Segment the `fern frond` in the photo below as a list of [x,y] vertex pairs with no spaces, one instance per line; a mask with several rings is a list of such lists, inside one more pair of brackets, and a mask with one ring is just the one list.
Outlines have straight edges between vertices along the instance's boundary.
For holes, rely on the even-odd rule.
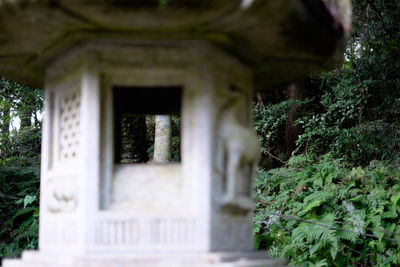
[[351,242],[355,242],[358,238],[358,234],[355,232],[354,231],[353,227],[349,225],[345,225],[340,229],[342,230],[338,230],[337,233],[338,238],[342,240],[346,240]]
[[12,220],[13,220],[19,216],[32,212],[33,212],[38,208],[34,207],[25,207],[27,208],[23,208],[19,210],[18,210],[12,218]]
[[316,242],[320,242],[324,245],[335,240],[336,240],[335,230],[328,228],[316,225],[311,225],[313,226],[310,226],[306,234],[306,238],[309,243]]
[[308,196],[304,198],[304,203],[302,211],[298,214],[301,216],[305,214],[311,210],[316,207],[318,207],[325,202],[334,197],[334,196],[333,192],[325,191],[315,191],[315,192]]
[[24,231],[26,231],[26,230],[35,220],[35,218],[33,217],[29,217],[29,218],[22,222],[19,226],[17,232],[20,233]]

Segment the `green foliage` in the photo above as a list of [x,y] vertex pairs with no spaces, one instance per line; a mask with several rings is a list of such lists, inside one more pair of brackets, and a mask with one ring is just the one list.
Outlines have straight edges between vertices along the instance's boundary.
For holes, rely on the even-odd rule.
[[[0,166],[37,166],[40,161],[41,122],[38,116],[42,112],[43,94],[42,90],[36,89],[31,89],[8,81],[3,78],[0,81],[0,158]],[[16,121],[19,121],[19,127],[16,127]]]
[[3,136],[4,143],[2,142],[0,148],[1,153],[0,162],[0,166],[22,166],[20,167],[38,166],[40,162],[41,138],[41,129],[35,126],[27,126],[29,127],[21,128],[18,130],[13,130],[7,137]]
[[271,150],[271,145],[278,139],[279,127],[283,125],[286,121],[288,112],[293,101],[283,101],[277,104],[272,104],[266,105],[262,107],[257,103],[253,109],[253,113],[254,125],[255,130],[260,137],[260,141],[263,154],[267,150]]
[[353,35],[349,43],[345,58],[345,62],[341,68],[314,78],[314,82],[320,85],[321,97],[314,98],[312,108],[297,121],[303,125],[304,133],[299,137],[297,152],[305,152],[317,155],[332,151],[335,155],[355,164],[368,165],[371,160],[393,160],[399,158],[400,144],[400,14],[400,2],[396,0],[364,0],[362,1],[353,1],[353,10],[354,16]]
[[341,160],[333,158],[331,153],[314,162],[310,162],[305,156],[299,155],[292,162],[293,166],[258,172],[256,186],[256,198],[257,208],[255,216],[255,225],[256,245],[260,248],[267,248],[270,256],[287,258],[293,265],[310,266],[392,266],[400,264],[400,220],[398,216],[400,209],[400,166],[379,161],[375,161],[365,168],[357,167],[352,167]]
[[[376,159],[385,160],[398,158],[400,149],[400,118],[391,112],[400,112],[397,106],[387,106],[382,103],[378,106],[372,107],[369,103],[369,98],[374,98],[374,95],[367,95],[362,93],[363,89],[353,85],[354,80],[347,80],[343,77],[333,85],[326,86],[325,91],[320,101],[322,108],[322,112],[310,112],[297,121],[303,126],[304,132],[299,138],[297,151],[306,151],[312,154],[319,154],[331,151],[338,157],[343,157],[349,162],[365,165],[371,161]],[[353,71],[344,68],[335,72],[329,74],[325,74],[324,82],[329,83],[332,78],[340,73]],[[387,98],[396,98],[396,93],[385,96]],[[375,114],[370,111],[373,107]]]
[[0,260],[5,257],[18,257],[24,249],[36,249],[38,244],[39,188],[39,173],[41,130],[41,123],[39,117],[42,110],[43,94],[41,90],[24,87],[8,81],[3,78],[0,82],[0,174],[0,255]]
[[400,204],[399,165],[400,143],[400,2],[396,0],[364,0],[353,2],[353,35],[349,43],[344,64],[334,71],[312,76],[308,96],[309,100],[297,122],[302,126],[303,132],[297,141],[296,153],[305,153],[291,157],[286,167],[259,173],[257,183],[256,244],[261,248],[268,248],[270,256],[288,258],[292,264],[306,266],[400,266]]
[[171,119],[172,134],[171,141],[171,161],[174,162],[179,162],[181,158],[180,157],[180,153],[181,149],[180,148],[181,144],[180,140],[181,136],[180,123],[180,117],[172,114]]
[[19,257],[22,251],[26,249],[37,249],[38,243],[39,189],[39,172],[38,168],[21,168],[17,167],[11,168],[4,167],[0,169],[0,214],[3,214],[0,218],[0,225],[2,225],[0,232],[0,260],[5,257]]
[[165,8],[168,4],[168,0],[158,0],[159,6],[163,8]]
[[262,107],[257,103],[253,108],[253,114],[254,128],[259,138],[261,146],[261,152],[263,156],[260,165],[265,168],[273,165],[267,155],[269,151],[270,152],[275,155],[279,155],[281,158],[285,159],[285,155],[280,149],[279,143],[282,141],[280,137],[282,132],[282,130],[285,125],[287,118],[287,113],[294,104],[300,107],[307,102],[295,100],[287,100],[274,104],[268,104]]

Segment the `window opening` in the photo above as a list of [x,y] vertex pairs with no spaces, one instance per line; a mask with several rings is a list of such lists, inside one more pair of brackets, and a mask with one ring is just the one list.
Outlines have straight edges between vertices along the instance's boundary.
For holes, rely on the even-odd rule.
[[169,87],[113,87],[114,105],[115,137],[115,163],[146,163],[151,162],[156,163],[179,162],[181,157],[180,152],[180,119],[182,88],[177,86]]

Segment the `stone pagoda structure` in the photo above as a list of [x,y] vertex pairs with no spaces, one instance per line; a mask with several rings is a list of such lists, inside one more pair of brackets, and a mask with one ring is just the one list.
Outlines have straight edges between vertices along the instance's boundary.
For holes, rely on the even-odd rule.
[[[339,62],[350,27],[350,1],[296,0],[267,1],[263,0],[172,0],[164,1],[112,0],[106,1],[72,0],[0,0],[0,75],[26,85],[45,88],[45,106],[42,141],[39,251],[23,252],[22,259],[4,260],[3,267],[37,266],[68,267],[136,266],[277,266],[279,262],[266,259],[265,252],[253,252],[251,181],[259,155],[257,139],[252,129],[251,112],[254,88],[264,89],[295,80],[310,72],[329,67]],[[126,119],[139,115],[180,115],[180,162],[123,162],[123,130]]]

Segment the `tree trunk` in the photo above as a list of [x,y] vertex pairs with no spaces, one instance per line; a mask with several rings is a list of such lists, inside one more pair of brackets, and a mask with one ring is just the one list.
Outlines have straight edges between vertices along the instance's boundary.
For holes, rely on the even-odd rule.
[[154,150],[154,154],[153,161],[157,163],[162,163],[169,162],[171,158],[171,139],[172,133],[171,120],[171,116],[167,115],[155,115],[155,131]]
[[[293,104],[290,109],[287,115],[285,135],[285,153],[288,159],[296,147],[296,142],[298,138],[302,131],[301,126],[299,125],[294,125],[294,123],[298,118],[298,106],[295,104]],[[304,82],[297,82],[289,85],[287,89],[287,96],[289,100],[304,100],[305,96],[305,87]]]
[[258,103],[262,109],[263,107],[264,109],[264,104],[262,96],[260,92],[258,91],[257,90],[256,95]]

